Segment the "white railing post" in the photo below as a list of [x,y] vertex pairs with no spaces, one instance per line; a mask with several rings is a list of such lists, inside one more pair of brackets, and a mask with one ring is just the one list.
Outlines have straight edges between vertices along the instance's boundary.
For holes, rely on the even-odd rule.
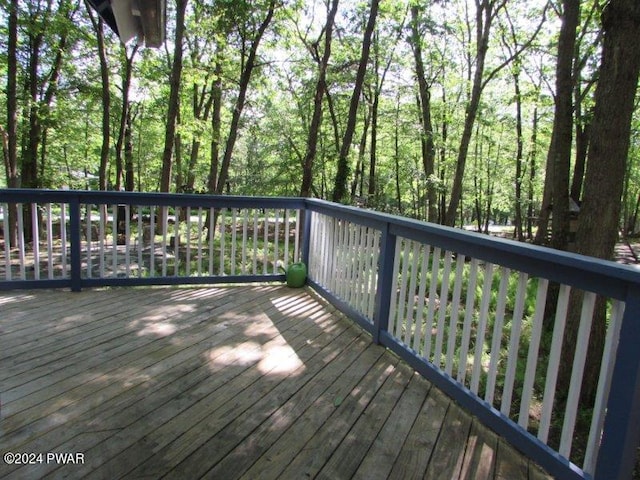
[[0,207],[2,207],[3,219],[3,225],[5,265],[5,280],[12,281],[11,262],[11,246],[10,213],[9,214],[10,209],[9,204],[0,204]]

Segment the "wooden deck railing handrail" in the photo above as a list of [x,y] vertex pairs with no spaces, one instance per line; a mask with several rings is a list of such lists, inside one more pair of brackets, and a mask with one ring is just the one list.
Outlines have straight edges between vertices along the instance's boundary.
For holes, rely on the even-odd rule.
[[[314,199],[14,189],[0,191],[0,289],[43,287],[80,288],[104,285],[140,285],[264,281],[283,281],[282,267],[301,259],[308,264],[310,285],[369,331],[375,341],[393,350],[426,377],[557,478],[625,478],[633,468],[640,427],[640,279],[640,270],[614,263]],[[580,425],[576,416],[587,359],[590,330],[601,301],[605,305],[607,330],[596,393],[587,427]],[[560,375],[569,368],[571,373],[561,410],[555,394]],[[567,337],[576,345],[572,365],[561,365]],[[579,331],[568,337],[565,326],[573,307],[579,320]],[[574,442],[582,443],[576,454]]]

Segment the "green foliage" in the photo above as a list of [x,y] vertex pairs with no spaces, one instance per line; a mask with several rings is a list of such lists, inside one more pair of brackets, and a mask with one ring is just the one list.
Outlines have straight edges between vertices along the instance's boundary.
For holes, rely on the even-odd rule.
[[[411,2],[382,1],[350,158],[355,193],[352,203],[426,219],[426,193],[430,188],[438,192],[438,208],[448,200],[473,69],[475,18],[465,2],[424,2],[418,26],[430,92],[436,162],[434,175],[424,175],[416,84],[407,17]],[[252,195],[295,195],[299,190],[317,77],[317,66],[324,46],[323,27],[327,12],[326,2],[315,0],[278,2],[275,16],[258,51],[257,65],[251,80],[229,171],[229,193]],[[478,120],[469,151],[459,221],[478,225],[509,222],[514,216],[515,153],[517,148],[513,75],[519,76],[522,101],[524,173],[523,189],[532,191],[534,212],[540,203],[553,106],[553,80],[557,19],[549,9],[540,33],[515,61],[486,80]],[[29,72],[28,36],[42,34],[39,69],[41,100],[48,86],[47,76],[59,50],[63,54],[58,86],[49,108],[39,112],[45,135],[41,141],[41,184],[48,187],[95,188],[90,179],[98,173],[103,102],[95,36],[83,4],[66,0],[44,15],[45,2],[21,3],[18,66],[18,118],[25,119],[29,103],[25,87]],[[173,189],[180,190],[191,175],[194,191],[206,191],[212,157],[212,142],[218,142],[218,159],[223,153],[248,46],[270,0],[223,1],[195,0],[188,3],[184,62],[178,130],[180,150],[174,153]],[[314,166],[313,195],[326,198],[330,193],[361,47],[363,26],[368,16],[369,2],[340,2],[323,101],[323,115]],[[175,28],[173,4],[168,2],[167,48],[139,50],[135,58],[130,104],[133,114],[133,157],[136,189],[158,190],[169,87],[171,39]],[[490,43],[486,69],[488,73],[509,59],[509,49],[526,42],[543,16],[544,2],[509,1],[497,17],[495,34]],[[582,10],[579,45],[583,121],[588,120],[599,52],[599,12],[597,2],[586,2]],[[111,83],[111,156],[108,171],[110,185],[115,184],[115,149],[122,107],[122,46],[109,30],[106,37]],[[638,142],[633,140],[624,199],[626,224],[632,224],[638,189]],[[220,137],[212,132],[212,96],[217,81],[221,87]],[[28,136],[27,123],[20,123],[18,156],[20,162]],[[371,110],[378,91],[376,144],[372,145]],[[1,41],[0,74],[5,79],[7,70],[6,41]],[[7,2],[1,3],[0,31],[7,32]],[[6,91],[0,93],[0,113],[6,118]],[[535,138],[532,142],[534,109],[539,119]],[[370,159],[376,158],[376,175],[369,177]],[[62,51],[57,48],[62,34],[68,39]],[[530,168],[536,168],[532,185],[527,182]]]

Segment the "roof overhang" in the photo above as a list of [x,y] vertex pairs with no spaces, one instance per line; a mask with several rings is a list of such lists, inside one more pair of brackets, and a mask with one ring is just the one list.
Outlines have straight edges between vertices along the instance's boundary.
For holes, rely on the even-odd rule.
[[88,0],[89,4],[94,8],[117,35],[123,43],[128,44],[132,39],[137,38],[139,43],[144,43],[148,47],[157,47],[161,46],[165,38],[166,12],[166,0]]

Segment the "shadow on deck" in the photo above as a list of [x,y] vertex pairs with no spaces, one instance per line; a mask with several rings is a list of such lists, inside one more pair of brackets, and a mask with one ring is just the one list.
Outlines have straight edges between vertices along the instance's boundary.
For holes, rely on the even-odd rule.
[[[39,478],[44,476],[78,478],[292,478],[370,479],[381,478],[503,479],[547,478],[541,471],[382,346],[373,345],[369,336],[311,291],[256,285],[207,288],[141,288],[86,290],[78,294],[65,291],[36,291],[0,292],[0,398],[1,402],[0,451],[44,454],[29,465],[0,465],[1,478]],[[46,455],[50,453],[74,453],[77,464],[65,465]]]

